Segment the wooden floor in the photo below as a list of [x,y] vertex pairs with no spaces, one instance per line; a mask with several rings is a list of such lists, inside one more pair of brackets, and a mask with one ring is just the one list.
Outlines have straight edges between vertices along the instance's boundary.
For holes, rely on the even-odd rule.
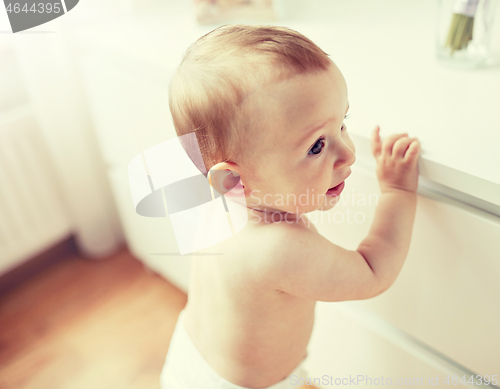
[[179,312],[185,306],[187,299],[186,295],[159,276],[145,269],[142,263],[133,258],[126,250],[117,255],[100,261],[84,259],[74,256],[60,262],[0,297],[0,389],[35,389],[47,388],[96,389],[101,388],[140,389],[159,388],[159,376]]
[[148,270],[125,250],[118,254],[104,260],[87,260],[74,255],[56,263],[19,285],[0,295],[0,389],[159,389],[159,376],[178,315],[187,302],[187,296],[163,278]]

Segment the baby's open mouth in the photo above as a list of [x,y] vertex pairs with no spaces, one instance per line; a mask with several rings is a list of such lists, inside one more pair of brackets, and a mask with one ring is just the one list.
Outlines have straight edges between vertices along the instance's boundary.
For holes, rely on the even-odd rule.
[[345,181],[342,182],[336,186],[329,189],[328,190],[326,193],[327,195],[332,196],[339,196],[342,191],[343,190]]

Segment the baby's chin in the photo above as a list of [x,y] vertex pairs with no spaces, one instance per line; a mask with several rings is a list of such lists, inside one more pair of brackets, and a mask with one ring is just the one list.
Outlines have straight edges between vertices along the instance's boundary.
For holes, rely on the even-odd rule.
[[337,205],[338,201],[339,200],[331,200],[328,202],[326,202],[321,205],[317,206],[312,206],[306,207],[308,206],[300,207],[296,207],[293,213],[300,214],[304,214],[310,213],[316,211],[327,211],[331,209]]
[[331,196],[325,195],[310,201],[310,205],[303,205],[297,204],[291,205],[287,207],[276,207],[281,209],[281,211],[298,214],[302,214],[317,211],[327,211],[331,209],[337,205],[339,201],[339,196]]
[[322,205],[318,208],[316,209],[322,211],[326,211],[331,209],[337,205],[339,201],[339,196],[333,196],[335,197],[329,196],[325,196],[325,200]]

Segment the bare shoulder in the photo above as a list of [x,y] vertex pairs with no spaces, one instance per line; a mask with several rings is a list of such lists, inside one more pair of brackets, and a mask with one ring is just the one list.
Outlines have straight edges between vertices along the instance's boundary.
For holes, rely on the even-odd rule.
[[380,283],[365,258],[357,251],[345,249],[333,243],[317,232],[316,228],[305,219],[305,222],[295,223],[274,223],[260,228],[255,234],[255,238],[258,243],[256,251],[259,258],[256,265],[261,273],[262,279],[268,287],[288,293],[292,295],[317,301],[340,301],[365,299],[374,297],[384,291]]

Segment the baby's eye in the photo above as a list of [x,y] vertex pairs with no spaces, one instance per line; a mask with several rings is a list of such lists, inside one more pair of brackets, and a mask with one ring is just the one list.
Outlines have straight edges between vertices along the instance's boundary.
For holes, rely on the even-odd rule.
[[[345,131],[347,128],[346,124],[344,123],[343,122],[341,129],[343,131]],[[344,120],[349,119],[350,115],[350,113],[349,113],[345,115]]]
[[309,151],[308,154],[316,155],[320,153],[322,151],[324,144],[324,140],[323,138],[319,138],[313,146]]

